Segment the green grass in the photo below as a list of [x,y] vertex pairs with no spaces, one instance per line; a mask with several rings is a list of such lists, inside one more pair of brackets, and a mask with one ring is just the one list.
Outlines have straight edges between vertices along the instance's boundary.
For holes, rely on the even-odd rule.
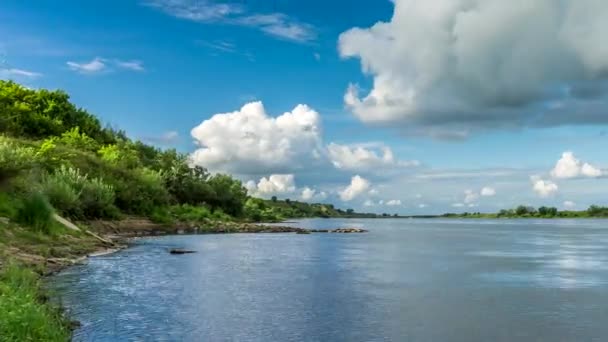
[[41,287],[39,276],[29,269],[19,267],[12,264],[6,267],[0,274],[0,341],[4,342],[39,341],[69,341],[71,334],[68,327],[68,323],[57,308],[45,301],[45,297]]
[[51,233],[53,226],[53,209],[43,195],[39,193],[33,193],[23,199],[17,211],[16,220],[20,223],[29,227],[37,231],[49,234]]

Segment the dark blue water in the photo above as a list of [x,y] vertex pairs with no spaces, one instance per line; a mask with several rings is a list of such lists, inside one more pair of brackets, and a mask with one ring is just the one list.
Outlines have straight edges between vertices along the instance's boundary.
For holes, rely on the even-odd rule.
[[[309,228],[364,227],[371,231],[366,234],[262,234],[175,236],[140,240],[133,248],[115,254],[90,259],[88,264],[69,269],[53,279],[52,286],[82,326],[75,334],[75,341],[467,341],[608,341],[608,221],[580,220],[487,220],[319,220],[303,220],[296,225]],[[166,250],[174,247],[193,249],[199,253],[186,255],[169,255]]]

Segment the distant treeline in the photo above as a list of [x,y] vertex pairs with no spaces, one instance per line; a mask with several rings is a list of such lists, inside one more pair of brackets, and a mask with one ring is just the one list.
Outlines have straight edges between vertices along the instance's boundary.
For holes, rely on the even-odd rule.
[[542,206],[537,208],[530,206],[521,205],[511,209],[503,209],[496,213],[465,212],[463,213],[447,213],[439,216],[444,217],[484,218],[585,218],[598,217],[596,218],[608,217],[608,207],[604,207],[595,205],[590,206],[587,210],[578,211],[570,210],[559,210],[555,207],[550,207]]

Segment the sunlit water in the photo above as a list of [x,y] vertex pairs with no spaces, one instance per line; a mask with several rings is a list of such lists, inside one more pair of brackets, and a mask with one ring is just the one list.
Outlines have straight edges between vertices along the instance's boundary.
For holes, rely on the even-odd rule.
[[[74,267],[55,277],[50,285],[82,326],[75,334],[76,341],[467,341],[608,341],[608,221],[592,220],[419,220],[397,219],[367,220],[332,220],[314,219],[297,222],[297,226],[312,228],[363,227],[371,231],[366,234],[252,234],[177,236],[143,239],[132,248],[115,254],[93,258],[85,265]],[[167,249],[175,247],[194,249],[198,254],[169,255]]]

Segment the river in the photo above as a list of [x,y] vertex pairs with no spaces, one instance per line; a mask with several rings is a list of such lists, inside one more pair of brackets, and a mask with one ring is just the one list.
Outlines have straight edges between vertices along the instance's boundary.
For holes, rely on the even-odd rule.
[[[140,239],[133,247],[114,254],[91,258],[87,264],[70,268],[51,278],[50,287],[72,316],[83,324],[75,333],[74,341],[463,341],[608,341],[608,220],[514,220],[370,219],[366,220],[310,219],[292,223],[303,228],[361,227],[370,230],[364,234],[254,234],[171,236]],[[197,250],[195,254],[169,255],[170,247]]]

